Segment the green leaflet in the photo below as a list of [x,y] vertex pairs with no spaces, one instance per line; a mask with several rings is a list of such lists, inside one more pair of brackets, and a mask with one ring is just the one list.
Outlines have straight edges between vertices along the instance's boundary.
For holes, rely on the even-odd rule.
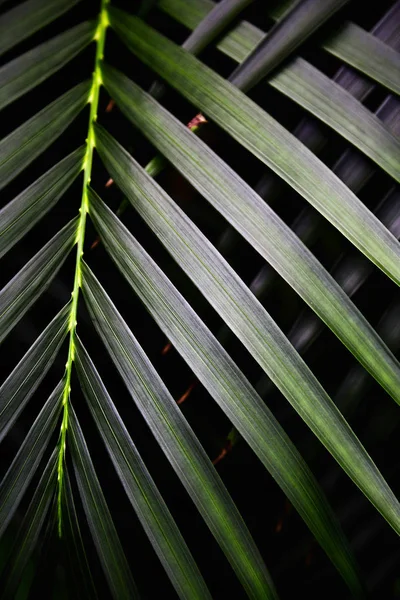
[[[268,83],[298,103],[304,108],[336,130],[396,178],[398,178],[399,141],[382,124],[382,120],[374,116],[361,104],[349,96],[345,89],[359,100],[373,88],[374,84],[343,68],[340,75],[331,80],[298,56],[285,65],[277,73],[268,78]],[[247,55],[253,51],[264,34],[252,25],[242,22],[222,39],[217,45],[219,49],[238,62],[244,61]],[[199,27],[221,6],[205,0],[195,0],[186,4],[184,9],[173,15],[178,18],[190,28]],[[309,148],[315,152],[323,142],[325,137],[318,131],[318,125],[306,119],[293,133]],[[392,10],[386,14],[373,30],[384,41],[393,41]],[[164,87],[158,82],[156,88],[152,87],[150,92],[153,97],[160,97],[156,92]],[[159,171],[165,167],[165,159],[160,156],[156,162]],[[124,200],[117,214],[122,214],[126,207]],[[183,47],[194,53],[192,49],[187,47],[184,43]],[[205,7],[203,11],[196,10],[201,6]],[[178,9],[180,0],[176,0]],[[271,197],[268,193],[268,204]]]
[[203,579],[164,501],[154,483],[115,407],[94,365],[78,338],[76,348],[76,363],[79,379],[94,420],[99,430],[107,450],[130,501],[180,598],[194,599],[199,598],[211,598]]
[[349,0],[324,0],[324,2],[315,2],[315,0],[302,0],[294,5],[275,26],[271,28],[260,43],[252,52],[234,71],[229,78],[230,83],[246,92],[276,67],[329,18],[343,6]]
[[48,515],[50,503],[53,497],[56,484],[56,450],[54,450],[46,466],[35,490],[31,501],[25,514],[21,525],[8,562],[5,566],[9,567],[5,571],[7,575],[7,580],[5,589],[3,592],[3,598],[16,598],[15,593],[21,580],[24,569],[39,540],[43,525]]
[[37,388],[51,366],[68,331],[69,304],[67,304],[54,318],[26,353],[0,388],[0,442],[14,423],[26,404]]
[[53,21],[76,5],[81,0],[27,0],[0,16],[0,56],[16,45]]
[[[199,54],[203,49],[219,36],[243,9],[253,1],[251,0],[222,0],[209,12],[185,41],[182,45],[183,48],[195,55]],[[160,98],[165,91],[165,87],[163,83],[156,81],[151,87],[150,92],[153,97]]]
[[[396,179],[400,178],[400,141],[388,131],[381,121],[362,105],[348,94],[344,89],[300,57],[296,57],[268,79],[268,83],[300,105],[342,135]],[[239,43],[230,45],[230,41],[234,33],[229,33],[217,46],[238,62],[241,62],[240,70],[249,62],[246,58],[248,51],[246,32],[240,35],[240,25],[235,31]],[[268,64],[264,67],[266,72],[285,57],[285,52],[280,50],[275,43],[275,28],[266,35],[266,41],[271,38],[271,58],[267,55]],[[235,77],[236,70],[229,79],[236,87],[242,90],[252,86],[254,82],[246,83],[246,81]],[[189,2],[180,17],[184,19],[186,14],[195,14],[195,6]],[[316,3],[312,0],[313,5],[328,11],[328,3]],[[283,45],[289,42],[283,29],[280,40]],[[312,15],[304,4],[304,15],[309,19]],[[256,42],[249,58],[254,55]],[[249,35],[249,42],[253,42],[253,36]],[[292,15],[297,19],[297,10]],[[247,69],[243,76],[247,79]]]
[[63,496],[62,501],[62,509],[64,512],[66,525],[63,530],[63,537],[70,560],[71,568],[82,591],[82,597],[86,600],[98,599],[96,589],[81,533],[79,522],[69,476],[68,470],[65,468],[62,491]]
[[75,218],[63,228],[26,264],[0,292],[0,342],[4,339],[10,331],[37,299],[48,287],[67,257],[75,241],[77,219]]
[[262,559],[243,521],[227,491],[195,435],[152,365],[103,289],[85,263],[83,269],[83,292],[87,306],[97,329],[132,397],[194,503],[227,557],[250,598],[259,599],[276,598],[276,592]]
[[400,94],[400,83],[398,74],[400,69],[400,54],[374,36],[352,23],[345,23],[335,36],[325,42],[325,48],[333,55],[364,73],[396,94]]
[[63,159],[22,192],[13,200],[6,205],[0,212],[0,258],[7,252],[54,206],[74,181],[81,171],[85,148],[81,147]]
[[377,164],[396,180],[400,181],[400,140],[393,135],[377,116],[373,114],[341,87],[302,59],[298,58],[293,61],[290,69],[284,69],[277,75],[270,80],[271,85],[296,101],[304,108],[327,124],[335,131],[340,134]]
[[221,0],[208,14],[184,42],[181,46],[193,54],[198,54],[229,25],[242,10],[254,0]]
[[27,0],[0,16],[0,56],[17,44],[31,36],[34,33],[53,21],[76,5],[81,0]]
[[61,409],[62,389],[62,383],[60,383],[47,400],[20,447],[18,452],[1,482],[0,489],[0,537],[17,509],[24,494],[37,469],[56,426]]
[[0,189],[6,185],[28,166],[31,162],[51,145],[72,122],[87,102],[90,87],[88,81],[78,85],[53,102],[3,139],[0,144]]
[[0,90],[0,110],[39,84],[66,64],[80,52],[92,41],[95,31],[95,22],[84,22],[14,59],[0,68],[0,80],[2,84]]
[[[329,53],[339,58],[344,62],[353,66],[369,77],[398,93],[399,85],[398,71],[399,67],[399,58],[393,50],[370,34],[362,30],[352,23],[346,22],[333,36],[321,42],[321,47]],[[191,0],[189,4],[186,0],[159,0],[159,7],[167,13],[190,29],[194,29],[197,25],[216,4],[210,0]],[[234,59],[237,52],[243,52],[250,53],[261,40],[264,34],[261,30],[247,22],[243,21],[220,42],[220,48],[224,47]],[[274,19],[281,19],[286,6],[276,8],[267,4],[266,9]],[[292,9],[291,5],[288,10]]]
[[193,104],[197,105],[211,118],[294,188],[379,267],[396,282],[400,284],[400,246],[398,242],[334,174],[292,135],[242,93],[195,58],[134,17],[123,16],[123,12],[114,10],[110,11],[112,25],[134,53],[189,99]]
[[90,192],[90,213],[106,249],[159,326],[227,416],[235,425],[304,519],[356,596],[360,594],[361,586],[357,578],[357,571],[343,535],[327,502],[307,466],[279,424],[233,361],[177,290],[128,231],[95,194]]
[[[345,344],[357,358],[374,376],[396,401],[400,402],[400,366],[379,337],[333,279],[298,238],[255,192],[205,144],[137,86],[119,73],[106,66],[103,70],[104,83],[118,103],[121,109],[164,155],[192,184],[247,240],[288,282]],[[108,147],[107,164],[112,176],[117,165],[110,153],[110,142],[113,149],[119,147],[103,130],[97,127],[98,147],[100,154]],[[384,231],[383,237],[390,236],[399,247],[398,241],[379,223],[379,232]],[[130,156],[123,152],[121,158],[129,170],[131,163]],[[377,219],[359,203],[360,215],[369,214],[378,223]],[[124,184],[119,177],[118,183],[125,192]]]
[[156,234],[173,257],[245,346],[321,441],[377,508],[381,511],[396,530],[400,530],[400,506],[372,461],[315,377],[262,306],[206,238],[161,188],[111,136],[97,125],[96,132],[96,145],[101,157],[114,180],[149,226]]
[[112,596],[116,600],[132,600],[139,597],[138,592],[111,516],[98,479],[80,426],[72,406],[70,406],[68,437],[76,479],[89,526]]

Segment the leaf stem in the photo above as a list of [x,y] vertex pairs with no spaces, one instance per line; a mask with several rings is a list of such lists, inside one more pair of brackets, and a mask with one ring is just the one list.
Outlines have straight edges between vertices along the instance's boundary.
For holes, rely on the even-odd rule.
[[80,217],[78,222],[75,242],[77,247],[74,281],[69,318],[69,341],[68,356],[65,369],[63,396],[63,413],[60,433],[57,470],[58,478],[58,496],[57,501],[58,529],[59,537],[62,537],[62,497],[64,481],[64,473],[66,446],[66,440],[69,418],[69,404],[70,400],[72,367],[75,356],[75,339],[77,323],[77,315],[79,292],[81,285],[81,267],[86,225],[86,216],[89,210],[88,189],[91,179],[93,152],[95,141],[93,126],[97,119],[99,96],[102,83],[101,74],[101,61],[103,60],[106,31],[109,24],[106,6],[110,0],[101,0],[101,6],[96,31],[94,37],[96,44],[95,64],[92,76],[92,83],[88,99],[90,107],[88,130],[86,141],[86,151],[83,162],[83,183],[81,205],[79,209]]

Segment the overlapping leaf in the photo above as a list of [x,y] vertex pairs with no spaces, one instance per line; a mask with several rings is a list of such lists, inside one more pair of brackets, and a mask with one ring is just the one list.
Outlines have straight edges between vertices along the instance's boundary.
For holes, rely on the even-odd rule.
[[150,27],[134,17],[128,17],[121,11],[114,9],[110,12],[112,25],[133,52],[196,105],[238,141],[273,170],[303,196],[369,258],[398,284],[400,284],[400,246],[394,238],[334,174],[284,128],[256,104],[202,63]]
[[95,22],[84,22],[31,50],[9,62],[0,68],[0,79],[1,83],[0,94],[0,110],[35,87],[65,65],[88,45],[93,39],[95,31]]
[[12,426],[27,402],[37,388],[51,366],[66,335],[68,330],[69,305],[66,305],[53,319],[39,337],[35,341],[24,356],[4,382],[0,388],[0,442]]
[[96,548],[113,597],[117,600],[130,600],[138,597],[137,589],[105,499],[90,456],[82,430],[71,406],[70,411],[70,444],[75,473],[83,505]]
[[181,535],[136,448],[90,358],[78,339],[77,341],[76,352],[76,361],[79,378],[95,423],[99,429],[108,452],[127,494],[134,508],[180,598],[211,598],[195,563]]
[[[96,597],[67,469],[71,458],[85,515],[113,598],[133,598],[138,594],[82,431],[70,402],[79,381],[95,422],[126,493],[180,598],[210,598],[209,593],[188,549],[76,331],[79,289],[82,284],[90,315],[116,367],[154,435],[231,564],[248,595],[259,600],[278,596],[260,555],[238,511],[182,413],[103,288],[82,259],[87,209],[102,237],[104,245],[144,305],[196,375],[282,487],[355,595],[363,593],[355,562],[328,503],[294,446],[231,358],[169,280],[89,187],[92,174],[92,151],[95,144],[112,177],[181,266],[338,461],[396,531],[400,530],[400,506],[365,450],[320,385],[263,308],[211,244],[149,176],[155,176],[168,159],[291,284],[390,393],[399,401],[399,368],[391,353],[319,264],[257,194],[198,139],[131,82],[108,67],[103,71],[103,81],[128,117],[162,153],[143,170],[96,122],[105,35],[109,20],[143,61],[288,182],[395,281],[400,281],[398,244],[336,177],[288,133],[235,88],[136,18],[128,18],[102,0],[97,22],[84,22],[25,52],[0,68],[0,109],[24,95],[69,62],[93,40],[97,47],[92,83],[80,83],[9,134],[0,144],[0,187],[17,176],[67,128],[87,102],[91,104],[86,144],[56,164],[0,211],[0,258],[55,205],[83,168],[84,180],[80,217],[67,224],[0,292],[0,339],[4,338],[51,282],[73,245],[78,245],[72,301],[59,312],[0,387],[0,441],[4,438],[49,370],[68,332],[69,342],[66,376],[43,406],[0,485],[0,532],[6,529],[35,474],[40,476],[6,567],[6,597],[14,597],[31,555],[53,531],[57,519],[59,535],[72,535],[72,550],[80,559],[78,578],[89,576],[83,595]],[[400,178],[399,142],[388,130],[396,131],[396,115],[378,114],[389,123],[388,129],[342,89],[304,61],[296,57],[269,78],[269,83],[343,136],[395,179]],[[323,4],[305,0],[264,9],[276,20],[290,4],[288,13],[266,36],[256,28],[242,22],[216,45],[241,64],[230,79],[246,91],[272,70],[347,0],[330,0]],[[341,31],[321,42],[323,48],[398,94],[399,56],[391,48],[353,24],[345,23]],[[205,18],[182,46],[196,54],[220,34],[251,0],[223,0],[216,5],[208,0],[161,0],[157,5],[191,28]],[[80,0],[26,0],[0,16],[0,55],[9,50],[73,7]],[[62,433],[43,473],[38,472],[63,407]],[[360,99],[373,85],[365,82],[354,95]],[[76,364],[78,381],[71,377]],[[152,92],[165,88],[159,82]]]
[[[290,284],[330,327],[364,365],[396,400],[400,402],[400,369],[397,362],[373,330],[340,288],[293,233],[256,193],[206,145],[130,80],[107,67],[103,71],[105,84],[115,97],[124,113],[149,137],[154,144],[259,252]],[[118,183],[126,194],[122,173],[109,148],[107,166],[114,177],[114,169],[119,172]],[[111,139],[98,128],[99,152],[104,152],[106,141]],[[127,155],[123,155],[127,170],[131,163]],[[384,236],[391,235],[381,224],[379,230],[385,230]],[[361,204],[360,219],[364,211]]]
[[198,378],[234,424],[288,496],[355,593],[360,591],[356,572],[345,543],[326,502],[302,459],[278,423],[232,360],[204,324],[162,272],[118,220],[95,195],[91,192],[91,215],[109,253],[153,317],[189,365]]
[[[399,56],[389,47],[353,23],[346,22],[330,37],[322,40],[321,47],[329,53],[339,58],[345,63],[351,65],[372,79],[381,83],[399,94],[399,84],[397,74],[399,67]],[[199,22],[216,4],[210,0],[193,0],[189,3],[184,0],[159,0],[159,7],[186,26],[193,30]],[[250,53],[261,41],[264,34],[255,26],[247,22],[241,22],[220,44],[231,50],[234,59],[237,52],[247,48],[246,54]],[[274,6],[267,4],[265,8],[269,15],[276,20],[282,18],[286,9],[290,10],[293,4],[283,2]],[[396,11],[395,5],[392,11]]]
[[61,15],[69,10],[81,0],[27,0],[0,16],[0,55],[30,36],[37,31],[53,21]]
[[89,88],[88,81],[75,87],[59,98],[3,139],[0,145],[0,188],[4,187],[38,156],[63,133],[86,103],[88,98]]
[[47,400],[30,430],[3,479],[0,486],[0,536],[17,509],[22,498],[29,484],[33,477],[56,426],[61,409],[62,384],[60,383]]
[[79,148],[58,163],[22,192],[12,201],[5,206],[0,212],[0,258],[7,252],[53,207],[73,182],[81,171],[84,154],[84,148]]
[[67,257],[74,243],[76,232],[76,219],[74,219],[62,229],[23,267],[3,289],[0,294],[0,341],[4,339],[9,332],[38,298],[48,287]]
[[[375,466],[321,386],[268,314],[239,278],[198,229],[166,194],[109,134],[97,127],[96,131],[97,147],[101,156],[114,179],[139,213],[153,230],[174,258],[253,356],[298,412],[312,430],[375,505],[386,517],[395,529],[400,531],[400,506],[385,482],[377,483],[381,477]],[[356,454],[359,458],[354,462]]]
[[99,283],[85,264],[83,274],[83,291],[85,299],[97,329],[130,393],[169,461],[184,485],[205,521],[226,555],[250,598],[276,598],[276,593],[262,559],[243,521],[227,491],[199,442],[157,373],[124,321]]

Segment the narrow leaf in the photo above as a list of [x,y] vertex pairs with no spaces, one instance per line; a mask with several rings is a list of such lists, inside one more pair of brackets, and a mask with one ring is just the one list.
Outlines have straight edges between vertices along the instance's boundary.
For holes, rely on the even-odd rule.
[[61,410],[62,384],[60,383],[49,397],[29,431],[1,483],[0,488],[0,538],[18,507],[20,502],[40,463],[41,459],[53,433]]
[[59,162],[26,189],[0,211],[0,258],[9,250],[54,206],[74,181],[81,171],[85,148],[81,147]]
[[[340,76],[332,80],[300,57],[295,57],[267,79],[267,83],[285,95],[337,131],[368,156],[379,164],[396,179],[399,177],[398,150],[398,140],[389,134],[379,119],[374,118],[365,107],[351,98],[343,89],[347,89],[360,100],[368,93],[373,86],[371,82],[362,79],[352,71],[350,76],[345,77],[345,72],[343,68]],[[217,45],[219,49],[237,62],[243,62],[247,55],[252,52],[264,33],[248,23],[243,22],[232,32],[227,34]],[[187,5],[178,15],[179,0],[176,6],[172,3],[172,15],[192,29],[202,19],[203,11],[195,8],[203,7],[205,12],[215,4],[206,0],[195,0]],[[297,127],[294,134],[310,148],[311,130],[315,135],[316,125],[307,120],[302,129],[307,131],[308,141]],[[391,12],[386,18],[382,19],[382,26],[386,24],[385,31],[381,28],[376,32],[382,38],[389,35]],[[165,0],[168,9],[170,0]]]
[[99,430],[107,450],[130,501],[155,550],[180,598],[194,599],[211,597],[190,552],[165,503],[154,483],[112,401],[93,363],[79,340],[77,338],[75,359],[80,382],[94,420]]
[[357,571],[343,535],[327,502],[307,466],[279,424],[233,361],[177,290],[123,225],[94,193],[90,192],[90,213],[105,247],[127,280],[167,337],[188,364],[194,373],[243,436],[283,490],[285,494],[304,519],[355,595],[359,595],[361,587],[357,579]]
[[[121,109],[151,141],[193,185],[247,240],[280,274],[327,324],[358,359],[396,400],[400,403],[400,366],[380,338],[333,279],[292,231],[250,187],[203,142],[180,123],[169,113],[128,79],[107,67],[104,71],[103,77],[105,84]],[[128,172],[136,171],[135,163],[127,153],[103,130],[96,126],[99,152],[111,174],[129,197],[129,188],[114,154],[121,150],[120,158]],[[138,204],[131,194],[131,201],[137,208]],[[168,211],[172,210],[170,201],[166,200],[169,206]]]
[[[321,41],[321,47],[329,53],[339,58],[344,62],[354,66],[364,74],[391,89],[399,87],[398,78],[396,74],[398,70],[398,56],[396,57],[388,46],[350,22],[346,22],[330,37]],[[190,29],[194,29],[197,25],[216,4],[210,0],[192,0],[188,2],[184,0],[159,0],[158,7]],[[237,52],[243,53],[246,57],[264,37],[264,32],[248,22],[242,21],[217,45],[234,58]],[[282,2],[277,5],[273,3],[267,3],[265,9],[267,14],[276,20],[283,18],[287,3]]]
[[[199,54],[204,48],[223,32],[223,31],[246,6],[250,4],[253,0],[220,0],[214,7],[204,18],[189,36],[182,45],[183,48],[195,55]],[[150,92],[153,97],[160,98],[165,89],[165,85],[157,81],[151,87]]]
[[189,36],[181,46],[194,55],[198,54],[230,24],[244,8],[250,4],[254,0],[221,0],[205,17],[196,28]]
[[398,75],[400,70],[400,54],[391,48],[376,37],[365,31],[358,26],[352,23],[345,23],[335,35],[324,43],[325,49],[341,60],[361,71],[396,94],[400,94],[400,79]]
[[95,32],[95,22],[84,22],[27,52],[0,68],[0,110],[42,82],[66,64],[86,47],[93,39]]
[[230,562],[250,598],[276,598],[275,590],[258,551],[245,525],[232,500],[201,445],[156,371],[107,295],[88,267],[83,265],[83,291],[86,302],[96,327],[131,395],[164,452],[208,526]]
[[21,172],[38,156],[52,144],[71,123],[87,102],[90,86],[89,82],[84,82],[75,87],[49,105],[2,140],[0,144],[0,190]]
[[47,25],[69,10],[81,0],[28,0],[0,16],[0,56],[5,52]]
[[76,232],[77,219],[75,218],[64,227],[28,262],[0,292],[0,342],[4,339],[9,332],[47,288],[63,264],[74,244]]
[[95,586],[82,537],[77,513],[69,476],[68,470],[64,468],[62,489],[63,499],[63,509],[65,512],[65,521],[68,526],[63,528],[64,541],[66,542],[68,551],[70,556],[70,562],[73,572],[79,571],[76,584],[78,585],[82,593],[82,597],[89,600],[93,598],[98,598]]
[[70,306],[66,304],[37,339],[1,386],[0,391],[0,442],[14,423],[26,404],[37,388],[51,366],[68,331],[68,321]]
[[348,0],[326,0],[322,2],[315,2],[315,0],[300,0],[286,14],[265,36],[261,42],[234,72],[229,78],[229,82],[245,92],[255,85],[270,72],[279,65],[302,43],[327,20],[348,2]]
[[341,87],[302,59],[296,59],[292,62],[290,70],[286,68],[276,76],[270,79],[269,83],[291,98],[350,142],[383,169],[396,180],[400,181],[400,140],[391,133],[378,117],[374,115]]
[[24,569],[36,547],[39,540],[43,525],[47,519],[50,504],[56,488],[56,450],[54,450],[45,468],[42,476],[35,490],[32,498],[19,530],[7,567],[7,580],[3,598],[15,598],[15,593],[21,580]]
[[112,26],[136,55],[155,70],[189,100],[200,108],[245,147],[272,169],[307,200],[380,268],[400,285],[400,244],[387,230],[328,168],[283,127],[256,104],[205,65],[141,21],[113,8],[110,12]]
[[98,479],[80,426],[77,420],[74,410],[70,406],[68,437],[70,445],[75,474],[86,516],[99,557],[113,597],[117,600],[131,600],[139,597],[137,589],[132,577],[129,567]]
[[[145,221],[185,272],[286,397],[307,424],[366,495],[397,530],[400,526],[400,506],[372,461],[317,380],[273,320],[224,259],[200,231],[162,189],[104,130],[96,129],[96,146],[112,177]],[[215,190],[218,186],[216,176],[214,180]],[[383,348],[383,341],[375,334]],[[387,355],[392,356],[388,348]]]

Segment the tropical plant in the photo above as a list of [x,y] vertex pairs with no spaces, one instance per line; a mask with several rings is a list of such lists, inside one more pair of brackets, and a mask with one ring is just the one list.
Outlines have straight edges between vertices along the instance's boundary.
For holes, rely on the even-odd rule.
[[400,366],[394,355],[400,344],[397,285],[400,281],[399,213],[400,141],[399,65],[400,2],[384,3],[360,13],[361,3],[338,0],[263,3],[249,0],[165,0],[137,2],[58,0],[0,1],[0,78],[4,136],[0,144],[0,180],[4,189],[0,219],[0,253],[5,285],[0,295],[3,382],[0,391],[0,428],[4,459],[0,497],[2,597],[136,597],[227,598],[283,598],[300,589],[312,597],[333,594],[396,593],[394,539],[400,531],[400,505],[391,488],[399,487],[395,445],[400,397]]

